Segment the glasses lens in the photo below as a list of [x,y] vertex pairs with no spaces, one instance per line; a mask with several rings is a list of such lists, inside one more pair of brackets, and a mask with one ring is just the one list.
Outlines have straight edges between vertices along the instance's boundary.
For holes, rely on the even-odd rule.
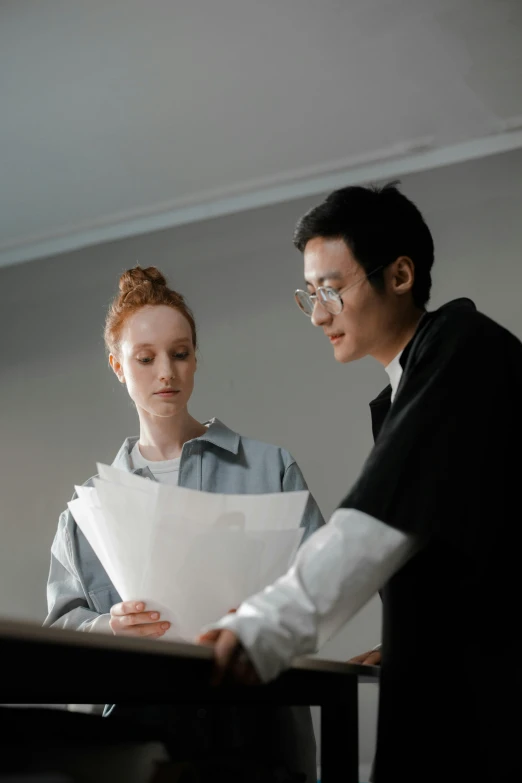
[[320,288],[318,291],[318,298],[323,307],[330,313],[335,315],[340,313],[342,309],[342,302],[337,292],[330,288]]
[[305,291],[301,290],[296,290],[295,295],[295,299],[299,307],[307,316],[311,316],[313,312],[314,306],[309,294]]

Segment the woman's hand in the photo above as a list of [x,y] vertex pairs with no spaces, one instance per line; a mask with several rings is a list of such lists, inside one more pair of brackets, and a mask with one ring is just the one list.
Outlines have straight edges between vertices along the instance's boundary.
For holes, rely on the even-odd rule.
[[170,622],[161,622],[160,614],[154,611],[150,612],[145,611],[145,604],[142,602],[129,602],[118,603],[111,608],[109,625],[114,634],[129,637],[138,637],[159,638],[170,628]]

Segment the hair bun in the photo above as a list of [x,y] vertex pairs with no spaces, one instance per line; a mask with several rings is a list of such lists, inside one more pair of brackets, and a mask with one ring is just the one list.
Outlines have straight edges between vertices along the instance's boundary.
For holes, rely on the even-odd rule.
[[156,267],[152,266],[145,268],[141,268],[138,264],[137,266],[124,272],[120,277],[119,282],[119,290],[122,295],[126,295],[138,287],[147,284],[156,287],[166,287],[167,283],[166,279]]

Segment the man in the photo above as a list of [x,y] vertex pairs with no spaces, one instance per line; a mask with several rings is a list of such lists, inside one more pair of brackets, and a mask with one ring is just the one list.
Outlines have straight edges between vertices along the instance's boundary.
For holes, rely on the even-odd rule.
[[[325,527],[304,544],[291,570],[268,589],[244,602],[237,613],[220,621],[200,639],[215,646],[218,681],[225,675],[247,683],[272,680],[298,655],[314,652],[382,588],[384,632],[375,782],[420,781],[522,781],[522,769],[517,747],[521,733],[522,669],[519,656],[521,636],[518,584],[520,541],[519,450],[522,439],[522,345],[513,335],[477,311],[472,301],[460,299],[427,313],[434,250],[431,234],[418,209],[393,185],[380,189],[351,187],[333,193],[298,222],[293,242],[303,254],[307,290],[295,293],[299,306],[329,338],[336,360],[345,363],[371,355],[385,367],[391,384],[370,404],[375,444],[358,480]],[[332,412],[341,422],[348,411]],[[492,263],[492,285],[498,271]]]

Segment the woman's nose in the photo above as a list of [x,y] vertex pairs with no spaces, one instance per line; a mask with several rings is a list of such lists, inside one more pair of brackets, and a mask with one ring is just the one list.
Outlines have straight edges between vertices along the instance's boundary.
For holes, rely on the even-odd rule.
[[173,364],[168,360],[164,360],[159,369],[159,376],[160,380],[165,381],[169,381],[175,377],[175,372]]

